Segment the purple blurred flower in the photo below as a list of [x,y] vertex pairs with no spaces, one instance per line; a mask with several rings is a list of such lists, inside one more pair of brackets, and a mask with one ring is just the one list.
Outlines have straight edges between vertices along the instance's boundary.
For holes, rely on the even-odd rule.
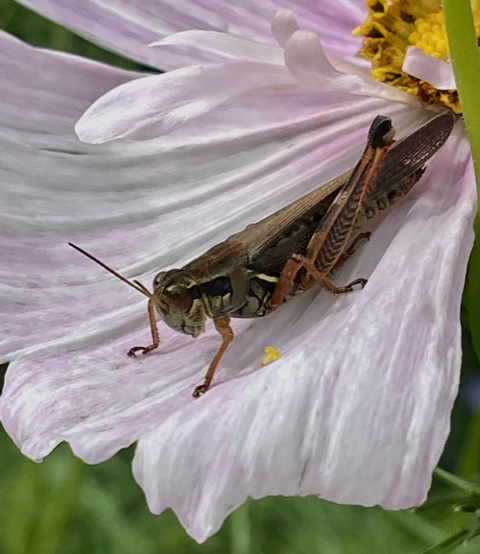
[[[196,401],[190,395],[220,343],[213,329],[194,341],[160,325],[162,345],[154,354],[135,360],[124,356],[130,346],[145,343],[149,335],[144,299],[68,248],[67,241],[78,243],[126,275],[148,283],[158,270],[182,265],[217,242],[352,166],[364,143],[368,124],[379,113],[391,116],[401,138],[430,116],[412,97],[372,80],[353,56],[360,43],[349,34],[364,14],[359,0],[325,5],[306,1],[295,9],[300,27],[319,33],[327,58],[313,32],[295,32],[295,23],[290,13],[281,11],[274,23],[275,42],[268,30],[276,2],[226,2],[212,9],[208,3],[185,1],[179,7],[151,0],[138,5],[110,2],[108,8],[86,1],[31,0],[25,4],[152,67],[183,67],[163,75],[143,76],[60,53],[32,48],[2,33],[0,71],[16,77],[1,80],[2,206],[2,359],[10,361],[0,410],[5,428],[26,455],[40,460],[62,441],[68,441],[76,454],[89,463],[98,463],[138,440],[133,470],[155,514],[172,507],[189,533],[200,542],[218,530],[226,516],[250,496],[316,494],[333,501],[400,509],[422,503],[449,430],[450,411],[458,388],[460,357],[459,306],[468,255],[472,246],[475,191],[469,148],[459,124],[412,193],[388,214],[370,240],[334,277],[339,284],[360,276],[370,278],[366,290],[337,298],[313,289],[263,320],[232,322],[237,337],[223,360],[212,391]],[[260,369],[263,347],[269,343],[281,349],[282,359]],[[95,146],[79,143],[73,132],[74,123],[98,97],[76,128],[83,139],[98,143],[121,137],[128,138]],[[194,27],[210,32],[187,31],[166,39],[159,48],[145,46],[162,36]]]

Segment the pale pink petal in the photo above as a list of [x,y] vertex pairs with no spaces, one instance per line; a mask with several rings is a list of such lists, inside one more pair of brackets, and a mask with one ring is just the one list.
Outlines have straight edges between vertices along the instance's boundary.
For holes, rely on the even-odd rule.
[[214,55],[215,59],[225,61],[229,60],[259,62],[279,65],[283,65],[283,52],[279,47],[255,41],[240,38],[229,34],[212,31],[195,31],[194,30],[177,33],[159,41],[150,44],[150,47],[160,47],[177,46],[187,50],[199,52],[198,56],[210,53]]
[[307,88],[318,88],[324,85],[325,81],[338,77],[338,73],[329,61],[316,34],[308,31],[297,31],[291,35],[287,42],[285,49],[285,64],[295,79]]
[[275,38],[279,45],[283,48],[285,48],[288,41],[293,34],[295,32],[299,30],[298,24],[292,11],[284,9],[277,11],[272,22],[272,31]]
[[[310,0],[299,2],[292,0],[267,0],[260,2],[253,0],[233,0],[229,2],[211,2],[207,0],[143,0],[139,2],[128,2],[124,0],[111,0],[104,2],[96,0],[20,0],[23,4],[51,19],[74,30],[83,36],[106,47],[149,66],[164,69],[179,67],[193,63],[217,62],[223,59],[216,56],[215,50],[188,49],[180,45],[162,49],[149,49],[146,45],[179,31],[198,30],[227,32],[233,35],[268,43],[274,44],[270,26],[274,13],[281,8],[291,9],[301,28],[316,32],[330,51],[354,61],[360,44],[359,39],[350,35],[351,31],[365,18],[366,10],[363,0],[345,0],[327,3]],[[358,65],[364,63],[356,59]]]
[[[235,126],[237,134],[248,118],[252,118],[256,128],[274,109],[260,110],[259,102],[266,97],[278,99],[283,95],[295,95],[300,99],[303,90],[321,91],[321,99],[317,105],[324,104],[327,98],[329,104],[342,102],[341,92],[352,95],[375,96],[417,106],[417,100],[408,94],[377,82],[357,68],[358,74],[352,74],[352,68],[348,62],[337,60],[339,68],[334,67],[326,55],[316,35],[307,31],[295,31],[288,40],[285,55],[286,68],[280,63],[280,55],[272,56],[276,62],[253,62],[247,61],[204,66],[192,66],[163,75],[157,75],[131,81],[111,91],[92,105],[78,122],[75,129],[81,140],[97,144],[120,138],[139,140],[155,139],[163,135],[170,134],[181,126],[185,133],[191,120],[208,117],[206,129],[212,130],[210,114],[213,110],[222,112],[221,125],[227,121]],[[238,58],[242,56],[260,59],[269,59],[261,44],[212,33],[193,32],[175,36],[182,42],[197,41],[214,44],[218,41],[219,47],[231,53],[236,49]],[[240,110],[240,105],[248,98],[256,99],[256,109]],[[229,119],[226,108],[229,103],[235,103],[234,119]],[[291,117],[287,112],[280,119],[283,128],[286,124],[286,119]],[[211,143],[211,137],[196,135],[205,143]],[[316,106],[311,102],[306,104],[309,108]],[[214,127],[218,136],[217,123]]]
[[[0,30],[0,42],[2,54],[0,58],[0,68],[3,75],[10,75],[11,79],[0,79],[0,87],[2,102],[2,125],[19,133],[25,132],[21,140],[32,141],[31,133],[39,134],[66,133],[70,135],[70,144],[61,144],[65,149],[78,148],[83,151],[93,151],[88,147],[82,145],[71,132],[72,121],[71,116],[74,110],[78,114],[95,99],[112,88],[140,76],[140,73],[122,70],[65,53],[33,48]],[[32,75],[32,69],[42,64],[48,59],[48,72],[37,71]],[[73,139],[75,148],[71,143]],[[35,82],[31,83],[34,76]]]
[[340,60],[333,57],[328,58],[317,35],[308,31],[295,31],[288,41],[285,50],[285,63],[292,76],[300,86],[310,90],[330,90],[347,91],[351,94],[373,96],[399,102],[415,105],[417,101],[413,96],[372,79],[368,73],[344,60]]
[[251,341],[256,345],[258,336],[281,350],[284,356],[276,363],[224,382],[199,400],[186,405],[140,439],[134,462],[135,476],[146,493],[150,509],[157,514],[171,506],[191,536],[200,542],[218,531],[225,517],[250,496],[317,494],[336,502],[369,505],[379,504],[390,509],[408,508],[423,503],[449,430],[451,409],[457,392],[461,354],[459,315],[461,294],[468,255],[473,242],[472,222],[475,210],[475,186],[468,146],[459,127],[413,195],[404,200],[387,218],[349,268],[335,276],[335,282],[348,282],[351,277],[370,276],[366,289],[338,299],[316,292],[297,300],[297,309],[286,309],[262,321],[257,321],[243,333],[228,360],[230,376],[246,362],[254,367]]
[[451,63],[429,55],[414,46],[409,46],[403,63],[402,70],[411,75],[419,79],[426,81],[439,90],[456,90],[456,84]]
[[146,139],[155,138],[169,132],[188,121],[210,111],[232,97],[249,92],[254,95],[257,90],[293,84],[292,79],[283,66],[250,62],[239,62],[217,66],[193,66],[163,75],[158,75],[132,81],[113,90],[102,97],[89,108],[76,125],[75,129],[81,141],[100,143],[119,138]]

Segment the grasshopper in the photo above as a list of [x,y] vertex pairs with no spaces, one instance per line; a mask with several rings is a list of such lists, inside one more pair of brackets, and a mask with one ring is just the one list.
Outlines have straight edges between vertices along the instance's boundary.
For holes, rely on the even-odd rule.
[[367,279],[359,278],[344,286],[335,286],[328,276],[350,256],[358,240],[369,235],[359,232],[365,223],[406,195],[423,174],[425,162],[443,145],[452,130],[455,119],[450,111],[436,116],[413,133],[392,146],[394,131],[389,117],[377,116],[370,127],[366,148],[355,168],[221,242],[182,268],[159,272],[153,280],[153,294],[137,280],[130,281],[78,246],[70,245],[149,298],[148,309],[152,340],[149,346],[133,346],[127,355],[146,354],[159,347],[160,340],[156,322],[156,313],[174,330],[196,337],[205,331],[206,318],[211,318],[223,341],[208,369],[203,383],[194,389],[193,396],[198,397],[209,389],[219,362],[234,337],[229,318],[249,318],[266,316],[295,295],[319,283],[335,294],[351,292],[356,284],[364,288]]

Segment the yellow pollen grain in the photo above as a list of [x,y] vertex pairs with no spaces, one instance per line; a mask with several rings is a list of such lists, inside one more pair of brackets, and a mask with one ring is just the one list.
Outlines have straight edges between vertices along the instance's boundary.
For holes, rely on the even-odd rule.
[[266,346],[264,350],[265,354],[261,362],[261,367],[265,366],[270,363],[273,362],[277,361],[281,356],[280,352],[278,350],[271,346]]

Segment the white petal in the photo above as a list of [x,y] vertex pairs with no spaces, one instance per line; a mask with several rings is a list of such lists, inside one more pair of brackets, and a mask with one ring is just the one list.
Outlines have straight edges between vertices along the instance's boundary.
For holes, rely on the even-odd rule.
[[294,32],[299,30],[298,24],[292,11],[283,9],[276,12],[275,16],[272,22],[272,31],[276,40],[282,48],[285,48],[288,41]]
[[413,46],[408,46],[402,68],[403,71],[419,79],[426,81],[439,90],[456,90],[456,84],[451,63],[428,55],[418,48]]
[[[283,66],[269,63],[251,62],[236,62],[207,66],[193,66],[165,74],[152,76],[139,80],[133,80],[111,91],[92,105],[82,117],[75,128],[82,141],[100,143],[120,138],[139,140],[155,139],[181,126],[185,131],[189,121],[208,114],[214,109],[240,97],[253,97],[262,98],[269,93],[278,98],[283,90],[293,89],[294,82]],[[287,68],[300,87],[309,90],[317,90],[325,93],[341,91],[357,95],[384,97],[415,105],[418,101],[412,96],[372,80],[368,75],[346,74],[337,70],[327,58],[315,34],[304,31],[295,31],[288,42],[285,57]],[[235,123],[242,125],[247,114],[237,109]],[[196,33],[196,37],[209,39],[205,33]],[[346,62],[342,62],[342,70],[351,69]],[[257,111],[249,110],[249,114],[257,115]],[[263,110],[257,117],[264,117]],[[343,101],[339,95],[337,102]],[[213,128],[209,120],[208,127]]]
[[[1,79],[0,88],[2,99],[2,124],[9,129],[34,132],[38,141],[41,133],[51,135],[53,131],[59,134],[70,134],[69,144],[59,143],[66,149],[85,148],[76,139],[72,145],[72,112],[80,113],[96,98],[114,87],[140,76],[140,73],[126,71],[65,53],[33,48],[0,30],[0,43],[2,55],[0,59],[0,68],[3,75],[15,75],[15,79]],[[33,69],[42,63],[48,64],[48,73]],[[20,139],[30,141],[33,139],[26,134]],[[46,129],[46,120],[49,125]],[[32,83],[33,74],[35,78]]]
[[211,55],[217,60],[228,60],[260,62],[278,65],[283,65],[283,53],[280,48],[263,43],[240,38],[229,34],[211,31],[195,31],[194,30],[177,33],[159,41],[150,44],[151,47],[163,47],[174,46],[181,47],[190,51],[198,51],[197,57]]
[[259,89],[291,84],[292,80],[283,66],[250,62],[238,62],[216,66],[193,66],[162,75],[157,75],[129,82],[109,92],[92,105],[81,118],[75,128],[80,139],[86,142],[100,143],[119,138],[146,139],[156,138],[172,130],[188,121],[210,111],[231,97]]
[[204,0],[144,0],[140,3],[125,2],[121,0],[111,0],[107,3],[99,0],[38,0],[21,0],[23,4],[51,19],[74,30],[84,37],[145,65],[162,69],[170,69],[194,63],[220,62],[214,50],[187,49],[175,46],[161,50],[147,48],[148,44],[177,32],[192,30],[219,31],[274,45],[271,29],[271,22],[275,12],[280,8],[288,8],[293,11],[302,29],[307,29],[318,33],[327,48],[333,52],[359,64],[364,63],[355,58],[361,41],[350,33],[365,17],[366,11],[364,3],[360,0],[345,0],[329,3],[307,0],[300,3],[281,0],[269,0],[265,2],[254,0],[234,0],[214,3]]
[[412,105],[418,104],[417,100],[410,95],[392,87],[374,80],[365,72],[346,61],[327,56],[317,36],[313,33],[306,31],[297,31],[290,37],[285,50],[285,64],[292,75],[299,85],[309,90],[338,91],[343,91],[358,95],[373,96]]

